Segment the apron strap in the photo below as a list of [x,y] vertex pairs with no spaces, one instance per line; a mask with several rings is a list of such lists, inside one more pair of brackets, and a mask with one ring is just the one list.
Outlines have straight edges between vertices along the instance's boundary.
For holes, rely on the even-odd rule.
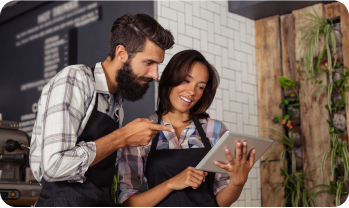
[[206,134],[203,129],[201,125],[201,124],[198,119],[194,118],[196,119],[193,119],[197,130],[198,130],[199,134],[204,145],[208,152],[211,148],[211,145],[208,138],[207,138]]
[[[156,149],[159,137],[160,131],[159,134],[158,132],[154,138],[153,138],[151,147],[151,151],[156,151]],[[160,124],[161,122],[161,116],[158,116],[158,123],[156,124]]]
[[[98,93],[96,93],[96,99],[95,103],[94,110],[97,110],[98,104]],[[92,74],[94,79],[95,79],[94,73],[95,67],[94,65],[93,67],[91,67]]]

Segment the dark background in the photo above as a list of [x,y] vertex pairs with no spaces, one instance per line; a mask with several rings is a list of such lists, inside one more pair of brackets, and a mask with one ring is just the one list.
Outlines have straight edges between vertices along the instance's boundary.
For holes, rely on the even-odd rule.
[[[108,54],[108,46],[111,26],[116,19],[124,14],[146,13],[154,17],[154,7],[153,2],[140,1],[120,2],[105,1],[97,2],[97,8],[91,10],[98,9],[99,18],[95,21],[79,27],[72,25],[19,46],[15,46],[18,39],[15,37],[22,32],[34,27],[38,24],[38,15],[50,10],[67,2],[57,1],[59,2],[20,2],[1,11],[0,20],[0,111],[3,120],[14,121],[21,122],[21,115],[33,114],[33,105],[38,102],[41,92],[37,87],[21,91],[21,85],[44,79],[44,55],[45,39],[52,36],[56,35],[67,40],[66,44],[59,47],[59,53],[60,61],[58,64],[57,74],[63,68],[65,64],[84,64],[90,67],[95,65],[96,62],[103,62],[106,58]],[[136,118],[140,117],[147,118],[155,109],[155,94],[154,83],[152,83],[147,93],[142,100],[135,102],[129,102],[125,101],[123,105],[125,113],[123,124],[124,125]],[[92,4],[95,1],[79,2],[79,8]],[[55,23],[48,27],[55,27]],[[29,133],[32,131],[25,130]]]

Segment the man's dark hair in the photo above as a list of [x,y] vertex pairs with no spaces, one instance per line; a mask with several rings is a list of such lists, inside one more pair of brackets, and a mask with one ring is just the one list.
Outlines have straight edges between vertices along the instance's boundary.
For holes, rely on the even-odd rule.
[[158,96],[158,110],[156,111],[157,115],[161,116],[173,111],[173,107],[170,101],[170,94],[173,88],[183,83],[185,80],[193,63],[198,62],[204,65],[208,70],[209,74],[209,78],[201,98],[190,110],[189,118],[187,121],[191,120],[194,118],[200,119],[209,117],[206,111],[212,103],[213,100],[220,81],[219,75],[216,70],[204,57],[201,53],[195,50],[186,50],[178,53],[173,56],[165,68],[163,72],[159,83]]
[[170,31],[163,28],[155,19],[150,16],[146,14],[138,14],[134,15],[126,14],[117,19],[113,24],[111,29],[111,33],[109,45],[109,52],[108,56],[113,60],[115,56],[115,50],[118,45],[123,45],[128,53],[130,60],[135,54],[135,53],[143,51],[146,39],[148,39],[164,50],[170,49],[174,44],[174,39]]

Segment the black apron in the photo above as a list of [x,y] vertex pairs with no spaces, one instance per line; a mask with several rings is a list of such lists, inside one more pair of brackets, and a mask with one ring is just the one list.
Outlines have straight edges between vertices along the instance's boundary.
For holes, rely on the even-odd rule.
[[[82,183],[69,183],[68,181],[50,182],[45,181],[44,176],[41,182],[42,186],[42,190],[39,198],[35,206],[62,206],[66,207],[71,206],[81,206],[85,207],[98,206],[115,206],[115,204],[112,200],[111,195],[111,188],[115,172],[115,166],[117,154],[117,150],[110,155],[90,168],[85,173],[86,180]],[[77,143],[83,141],[87,142],[94,141],[104,136],[109,134],[119,128],[119,124],[107,115],[101,112],[97,111],[98,101],[98,94],[97,94],[94,108],[83,132],[78,138]],[[94,66],[91,72],[94,73]]]
[[[195,125],[204,144],[205,148],[177,149],[168,149],[156,150],[159,136],[159,132],[152,142],[151,149],[147,159],[146,170],[146,174],[148,181],[148,187],[150,189],[158,185],[180,173],[189,166],[195,167],[208,152],[211,148],[210,143],[200,123],[197,119],[194,119]],[[213,185],[215,173],[209,173],[204,182],[196,189],[192,189],[192,187],[188,187],[182,190],[173,191],[164,199],[158,204],[155,206],[166,207],[172,207],[179,206],[188,207],[195,206],[200,207],[217,206],[216,199],[213,190]],[[162,119],[159,115],[158,125]]]

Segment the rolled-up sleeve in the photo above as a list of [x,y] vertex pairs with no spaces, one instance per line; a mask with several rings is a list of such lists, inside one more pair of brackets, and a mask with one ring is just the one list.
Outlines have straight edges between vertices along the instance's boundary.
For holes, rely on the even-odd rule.
[[81,124],[86,114],[86,110],[91,110],[89,107],[95,96],[93,84],[87,74],[77,68],[70,68],[62,71],[47,87],[46,96],[42,103],[43,112],[42,119],[42,132],[43,142],[39,148],[42,148],[41,164],[41,168],[44,179],[49,182],[58,181],[79,182],[81,183],[85,181],[84,175],[88,168],[95,158],[96,154],[96,146],[94,142],[81,142],[77,144],[78,137],[81,132]]
[[121,204],[125,201],[131,196],[135,194],[140,193],[144,175],[144,166],[146,158],[146,154],[144,150],[144,145],[139,147],[127,147],[123,148],[122,156],[119,161],[118,168],[120,179],[119,177],[118,187],[117,191],[118,203]]

